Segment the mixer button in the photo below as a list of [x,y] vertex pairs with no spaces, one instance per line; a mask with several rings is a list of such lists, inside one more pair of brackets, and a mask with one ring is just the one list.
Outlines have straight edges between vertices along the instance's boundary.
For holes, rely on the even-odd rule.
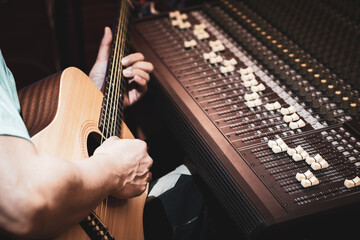
[[193,47],[197,45],[197,42],[193,39],[189,41],[184,41],[184,46],[185,48],[189,48]]
[[235,67],[231,65],[226,67],[225,66],[221,66],[220,68],[220,72],[224,74],[226,73],[233,72],[235,69]]
[[236,58],[232,58],[228,60],[223,60],[223,65],[226,66],[233,65],[234,67],[237,63],[238,62],[234,59]]
[[297,153],[300,153],[304,151],[304,150],[300,145],[295,148],[289,148],[287,151],[288,155],[292,156]]
[[283,107],[281,108],[280,112],[284,115],[286,115],[291,114],[296,112],[296,109],[292,106],[291,106],[287,108]]
[[241,76],[241,80],[244,81],[249,81],[255,79],[255,75],[252,73],[251,73],[244,75],[243,73]]
[[345,157],[349,157],[351,155],[348,151],[344,151],[346,152],[343,152],[343,154]]
[[328,136],[328,132],[324,131],[321,132],[322,137],[327,137]]
[[250,87],[258,85],[258,81],[255,79],[253,79],[249,81],[246,81],[243,83],[245,87],[249,88]]
[[254,71],[252,67],[249,67],[245,68],[240,68],[239,73],[242,75],[247,75],[253,73]]
[[272,147],[277,146],[285,143],[284,142],[281,138],[279,138],[275,140],[270,140],[268,141],[268,145],[270,148],[274,148]]
[[346,179],[344,182],[345,187],[350,188],[352,188],[360,185],[360,179],[357,175],[354,179]]
[[295,113],[291,114],[293,115],[285,115],[283,118],[284,121],[288,123],[289,122],[296,121],[300,119],[299,115]]
[[172,20],[171,23],[172,26],[179,26],[180,22],[176,19],[177,20]]
[[296,153],[292,156],[293,160],[297,162],[297,161],[301,161],[304,160],[309,157],[309,155],[305,150],[300,153]]
[[179,12],[178,10],[176,11],[169,12],[169,17],[172,18],[178,18],[176,17],[181,16],[180,10]]
[[196,35],[197,39],[201,40],[206,39],[207,39],[211,36],[205,31],[201,32],[200,34]]
[[289,126],[292,130],[301,128],[305,126],[306,125],[304,121],[301,119],[296,122],[290,122]]
[[272,149],[274,153],[278,153],[287,151],[288,147],[284,142],[283,144],[276,146],[275,145]]
[[220,52],[225,50],[225,47],[223,45],[220,45],[212,47],[212,50],[215,52]]
[[187,29],[191,27],[191,23],[187,21],[185,22],[180,22],[179,24],[179,28],[182,29]]
[[264,91],[265,90],[265,86],[261,83],[259,84],[255,86],[253,86],[255,85],[251,86],[251,91],[253,92],[257,92]]
[[327,136],[329,137],[326,137],[326,140],[329,142],[333,141],[335,139],[331,136]]
[[319,170],[323,169],[328,168],[329,165],[327,161],[325,160],[323,160],[319,162],[314,162],[311,164],[311,168],[314,170]]
[[274,103],[273,103],[275,111],[276,110],[281,108],[281,107],[280,103],[277,101]]
[[215,52],[208,52],[210,53],[205,53],[203,54],[203,58],[206,60],[208,60],[212,58],[215,58],[217,56]]
[[256,107],[262,105],[262,100],[258,98],[259,99],[251,100],[244,103],[250,108]]
[[356,162],[355,165],[355,167],[359,169],[360,167],[360,162]]
[[313,177],[309,179],[305,179],[301,180],[301,185],[305,188],[306,188],[317,185],[319,184],[319,180],[314,176]]
[[345,150],[346,149],[342,146],[338,146],[337,149],[339,152],[344,152]]
[[357,159],[353,156],[349,157],[348,160],[352,163],[356,163],[357,161]]
[[273,103],[267,103],[265,106],[265,108],[269,111],[276,109],[275,108]]
[[219,55],[215,56],[217,57],[211,57],[209,58],[209,62],[212,64],[219,63],[223,61],[223,58]]
[[309,170],[303,173],[297,173],[296,175],[296,179],[300,182],[304,179],[310,179],[314,176],[312,172]]
[[356,149],[353,150],[353,155],[358,156],[359,156],[359,151]]
[[205,29],[206,27],[207,26],[203,23],[199,24],[195,24],[194,26],[194,29]]
[[254,100],[260,98],[259,94],[258,93],[254,93],[248,94],[248,93],[244,95],[244,99],[248,101],[250,100]]

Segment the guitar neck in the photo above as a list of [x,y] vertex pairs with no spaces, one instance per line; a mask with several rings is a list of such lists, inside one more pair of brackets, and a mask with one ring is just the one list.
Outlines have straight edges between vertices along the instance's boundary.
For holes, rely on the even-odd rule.
[[113,38],[111,46],[110,54],[103,91],[104,95],[101,118],[99,122],[99,128],[105,138],[109,138],[111,136],[120,136],[121,130],[121,123],[123,119],[123,107],[126,82],[124,80],[122,73],[123,68],[121,61],[127,52],[128,32],[128,28],[132,7],[130,2],[126,0],[118,1],[118,10],[115,18],[113,30]]

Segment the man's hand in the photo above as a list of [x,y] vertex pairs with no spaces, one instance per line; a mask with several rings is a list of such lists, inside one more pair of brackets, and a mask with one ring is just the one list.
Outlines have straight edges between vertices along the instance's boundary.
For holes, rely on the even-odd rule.
[[150,170],[153,161],[147,152],[147,146],[145,142],[135,139],[120,139],[117,137],[111,137],[95,150],[93,157],[98,158],[99,161],[103,161],[109,174],[114,177],[113,190],[110,195],[123,199],[134,197],[143,193],[146,189],[146,187],[152,176]]
[[[144,56],[140,53],[134,53],[122,58],[123,76],[130,79],[129,82],[128,88],[124,97],[124,107],[130,106],[139,100],[144,94],[147,90],[147,84],[150,79],[150,74],[154,69],[153,65],[149,62],[144,61]],[[95,64],[90,72],[89,76],[96,85],[101,89],[104,79],[106,71],[106,67],[108,62],[110,46],[112,38],[112,34],[110,28],[106,27],[100,46],[97,58]]]

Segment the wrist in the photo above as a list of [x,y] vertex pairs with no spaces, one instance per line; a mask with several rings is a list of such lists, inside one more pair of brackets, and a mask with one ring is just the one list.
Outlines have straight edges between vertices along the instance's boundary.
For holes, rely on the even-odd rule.
[[95,190],[96,189],[101,189],[102,195],[107,196],[112,192],[115,187],[116,183],[116,177],[110,167],[106,160],[106,156],[101,156],[104,154],[96,154],[87,159],[76,161],[79,168],[80,177],[83,183],[87,188]]

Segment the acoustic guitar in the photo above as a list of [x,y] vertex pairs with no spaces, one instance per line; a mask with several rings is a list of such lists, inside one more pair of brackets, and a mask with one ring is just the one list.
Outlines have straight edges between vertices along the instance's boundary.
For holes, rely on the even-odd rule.
[[[123,100],[125,84],[122,74],[121,58],[126,54],[126,46],[130,13],[132,7],[130,2],[123,0],[118,3],[118,11],[113,30],[113,39],[107,71],[104,84],[103,91],[99,90],[89,77],[80,70],[73,67],[68,68],[63,71],[19,91],[19,97],[22,107],[22,114],[32,140],[38,150],[61,156],[70,160],[84,159],[90,156],[96,148],[107,138],[115,135],[121,138],[133,138],[132,134],[123,122]],[[58,239],[74,239],[78,240],[87,239],[97,240],[118,239],[143,239],[143,212],[147,190],[141,196],[125,200],[121,200],[110,197],[106,199],[78,225],[62,235]]]

